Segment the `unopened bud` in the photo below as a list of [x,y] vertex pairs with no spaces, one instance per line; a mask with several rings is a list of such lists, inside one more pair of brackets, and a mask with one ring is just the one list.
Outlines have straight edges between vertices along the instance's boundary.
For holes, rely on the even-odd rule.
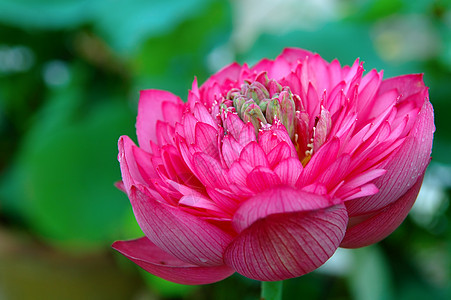
[[268,122],[268,123],[272,124],[275,118],[280,119],[281,111],[281,109],[279,101],[277,98],[274,98],[269,101],[267,106],[266,109],[266,119]]
[[238,95],[233,100],[233,106],[234,106],[236,111],[238,114],[239,116],[241,113],[241,108],[246,101],[247,100],[244,96]]
[[252,98],[258,105],[262,100],[267,99],[270,97],[269,93],[265,87],[264,85],[259,82],[255,81],[249,86],[245,95],[249,98]]
[[291,95],[291,92],[283,90],[279,95],[279,100],[280,104],[281,114],[278,118],[279,118],[284,126],[285,126],[290,137],[292,139],[294,138],[295,128],[294,124],[295,112],[295,104]]
[[233,99],[239,95],[240,95],[240,89],[236,88],[232,88],[232,89],[228,91],[226,98],[227,99],[233,100]]
[[268,90],[271,96],[272,95],[277,94],[281,92],[282,91],[282,87],[276,80],[272,79],[270,80],[269,81],[267,85],[268,89]]
[[267,124],[266,120],[259,106],[254,103],[253,103],[248,106],[244,112],[243,117],[243,121],[246,122],[251,122],[255,130],[256,137],[257,135],[258,137],[258,132],[262,124]]
[[263,100],[258,104],[262,112],[265,113],[266,111],[267,106],[270,100],[271,99],[265,99]]
[[246,99],[245,97],[245,101],[241,106],[238,113],[243,120],[244,120],[244,114],[247,109],[250,105],[255,104],[255,102],[251,99]]

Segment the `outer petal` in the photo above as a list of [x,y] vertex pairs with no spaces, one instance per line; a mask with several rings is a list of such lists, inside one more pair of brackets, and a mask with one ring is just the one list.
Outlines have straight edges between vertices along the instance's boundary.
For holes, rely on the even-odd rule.
[[151,163],[151,155],[136,146],[132,140],[127,136],[121,136],[118,142],[119,153],[118,158],[120,165],[123,181],[123,185],[127,194],[129,191],[131,186],[136,184],[151,185],[151,178],[156,176],[155,172]]
[[281,54],[279,55],[282,57],[288,62],[291,64],[295,65],[299,62],[303,62],[306,57],[312,57],[315,55],[311,52],[303,49],[297,48],[285,48]]
[[423,180],[423,176],[421,176],[412,188],[411,188],[401,197],[395,202],[368,216],[363,216],[354,218],[350,218],[350,225],[342,242],[339,247],[354,248],[363,247],[380,241],[389,235],[401,224],[408,214],[416,199],[420,189]]
[[218,266],[223,264],[223,252],[232,239],[230,235],[217,227],[197,217],[187,213],[177,208],[157,201],[132,185],[129,196],[135,216],[141,228],[147,237],[160,248],[181,260],[189,263],[201,266]]
[[408,191],[424,173],[427,166],[429,164],[432,145],[433,132],[435,131],[432,106],[429,102],[425,102],[419,114],[414,129],[410,132],[403,145],[393,154],[384,161],[381,167],[387,170],[386,174],[378,178],[374,183],[381,190],[375,195],[353,200],[347,203],[348,212],[350,216],[354,216],[376,211],[395,201]]
[[241,274],[250,278],[263,281],[272,281],[298,277],[314,270],[324,263],[334,253],[344,236],[348,219],[345,206],[341,204],[336,206],[307,213],[300,212],[277,214],[258,220],[242,232],[228,247],[225,254],[225,262]]
[[233,219],[233,225],[238,232],[241,232],[258,220],[266,217],[272,214],[276,214],[298,212],[307,212],[325,208],[335,205],[329,198],[318,195],[298,190],[288,187],[282,187],[284,186],[265,191],[244,202],[236,212]]
[[138,141],[141,148],[151,153],[150,142],[151,141],[157,142],[156,125],[158,120],[164,120],[163,109],[163,104],[166,102],[170,102],[181,106],[183,103],[180,98],[169,92],[160,90],[142,90],[140,96],[137,120],[136,124]]
[[134,262],[142,268],[150,273],[162,278],[176,283],[193,285],[213,283],[225,279],[234,273],[234,270],[225,265],[213,267],[201,267],[184,262],[169,254],[163,251],[145,237],[128,241],[117,241],[111,246],[116,250]]

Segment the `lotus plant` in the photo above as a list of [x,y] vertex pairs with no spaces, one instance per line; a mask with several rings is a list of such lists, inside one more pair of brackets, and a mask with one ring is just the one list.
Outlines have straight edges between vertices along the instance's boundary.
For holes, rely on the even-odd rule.
[[221,280],[237,272],[249,278],[264,281],[278,281],[303,275],[316,269],[329,259],[339,247],[358,248],[378,242],[395,230],[406,217],[418,194],[425,170],[430,161],[434,128],[433,109],[428,97],[428,90],[419,74],[401,76],[382,80],[382,73],[372,69],[364,75],[362,63],[357,59],[352,66],[342,67],[338,61],[327,62],[318,55],[301,49],[287,48],[274,60],[264,59],[251,67],[234,63],[217,72],[199,87],[195,79],[186,102],[169,92],[158,90],[141,90],[136,126],[139,148],[127,135],[119,139],[119,159],[122,176],[121,189],[128,195],[137,221],[145,236],[135,240],[114,242],[114,248],[147,271],[165,279],[181,284],[206,284]]

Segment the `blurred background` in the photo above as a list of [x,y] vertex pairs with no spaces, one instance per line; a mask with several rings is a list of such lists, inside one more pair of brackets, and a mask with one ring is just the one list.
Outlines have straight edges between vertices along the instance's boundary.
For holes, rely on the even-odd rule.
[[329,61],[337,57],[342,64],[351,64],[358,56],[364,61],[366,69],[384,69],[384,77],[390,77],[410,73],[423,73],[435,111],[437,129],[434,142],[433,155],[420,195],[410,215],[399,229],[379,244],[356,250],[340,250],[320,269],[303,277],[285,281],[284,299],[451,299],[451,241],[449,199],[451,192],[451,89],[451,2],[447,0],[285,0],[238,0],[232,1],[210,0],[0,0],[0,299],[258,299],[260,283],[235,275],[217,284],[193,287],[173,284],[145,273],[109,247],[114,240],[138,237],[142,234],[135,221],[127,197],[113,186],[120,176],[117,154],[117,139],[125,133],[136,141],[134,130],[139,90],[152,88],[169,90],[185,99],[195,75],[201,82],[223,66],[234,61],[253,63],[264,57],[274,58],[284,47],[295,46],[317,52]]

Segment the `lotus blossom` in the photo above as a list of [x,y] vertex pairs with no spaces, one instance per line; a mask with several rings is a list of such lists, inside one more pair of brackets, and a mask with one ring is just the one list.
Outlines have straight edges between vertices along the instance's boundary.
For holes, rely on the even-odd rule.
[[382,73],[372,69],[364,75],[362,63],[357,59],[352,66],[342,67],[338,61],[327,62],[318,55],[301,49],[287,48],[275,60],[263,59],[252,67],[233,63],[215,74],[199,87],[195,79],[186,103],[170,92],[158,90],[141,91],[136,125],[139,148],[127,135],[119,139],[119,159],[122,176],[120,187],[128,195],[137,221],[145,236],[135,240],[115,242],[112,247],[149,272],[170,281],[185,284],[204,284],[219,281],[237,272],[249,278],[264,281],[274,281],[297,277],[313,271],[329,259],[339,247],[354,248],[366,246],[380,241],[396,229],[406,217],[418,194],[430,157],[434,130],[433,111],[421,74],[408,75],[382,80]]

